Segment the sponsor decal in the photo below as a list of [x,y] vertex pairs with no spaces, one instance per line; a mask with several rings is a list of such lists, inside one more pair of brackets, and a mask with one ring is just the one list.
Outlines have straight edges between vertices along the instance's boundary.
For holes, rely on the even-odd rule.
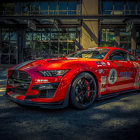
[[102,65],[100,61],[96,61],[97,66],[102,66]]
[[48,79],[38,79],[34,81],[37,83],[44,83],[48,82]]
[[102,92],[106,91],[106,88],[101,88],[101,92]]
[[103,75],[104,71],[103,69],[99,69],[98,71],[101,75],[102,73]]
[[106,76],[102,76],[101,79],[101,84],[106,84]]
[[107,66],[106,65],[103,61],[102,64],[103,66]]
[[117,74],[118,76],[116,69],[111,69],[109,73],[109,75],[108,80],[110,84],[114,84],[117,80]]
[[107,62],[108,65],[110,65],[110,62]]
[[134,86],[137,87],[139,87],[139,72],[137,70],[136,74]]
[[131,77],[133,73],[132,71],[127,71],[125,72],[120,72],[120,77],[125,78]]

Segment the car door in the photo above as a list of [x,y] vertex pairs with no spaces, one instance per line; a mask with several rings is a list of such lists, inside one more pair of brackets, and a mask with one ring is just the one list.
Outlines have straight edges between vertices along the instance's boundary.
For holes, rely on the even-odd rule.
[[108,81],[107,92],[109,93],[121,91],[131,89],[133,87],[133,83],[134,79],[132,77],[133,72],[134,71],[130,70],[130,64],[132,68],[132,66],[130,63],[129,65],[128,56],[127,52],[120,50],[116,50],[114,51],[109,55],[107,59],[107,63],[111,64],[108,67]]

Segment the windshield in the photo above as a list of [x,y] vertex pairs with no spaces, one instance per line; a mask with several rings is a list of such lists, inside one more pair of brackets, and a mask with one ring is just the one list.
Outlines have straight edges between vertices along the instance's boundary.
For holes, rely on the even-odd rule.
[[84,58],[99,59],[103,59],[105,56],[109,51],[109,49],[96,49],[94,50],[90,49],[92,50],[88,49],[90,50],[83,50],[73,53],[74,54],[70,54],[66,57],[77,57]]

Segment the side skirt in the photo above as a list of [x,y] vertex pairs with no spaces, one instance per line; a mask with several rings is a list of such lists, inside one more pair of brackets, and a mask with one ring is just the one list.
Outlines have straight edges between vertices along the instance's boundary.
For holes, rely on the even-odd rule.
[[129,90],[128,90],[117,92],[112,93],[98,96],[96,99],[96,100],[100,100],[114,97],[119,96],[117,95],[122,94],[128,92],[137,91],[139,90],[133,89]]

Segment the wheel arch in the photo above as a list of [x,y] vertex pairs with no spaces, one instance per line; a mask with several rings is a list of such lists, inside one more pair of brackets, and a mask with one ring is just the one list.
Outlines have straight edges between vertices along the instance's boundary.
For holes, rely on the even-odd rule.
[[[69,96],[68,94],[69,98],[68,102],[69,100],[69,105],[70,105],[79,109],[80,108],[81,109],[85,109],[89,107],[89,106],[93,104],[94,100],[96,100],[96,99],[98,95],[98,81],[96,75],[90,71],[82,71],[78,73],[77,72],[77,76],[76,74],[72,79],[69,89]],[[81,74],[83,73],[87,73],[90,74],[92,78],[94,78],[96,85],[96,94],[94,96],[93,102],[91,104],[84,107],[80,107],[75,101],[74,99],[73,101],[73,97],[74,97],[72,90],[73,92],[73,87],[72,89],[73,85],[72,87],[73,83],[77,77]]]
[[[73,77],[72,78],[71,84],[70,87],[71,90],[71,86],[76,77],[80,74],[84,72],[86,72],[92,75],[92,76],[95,80],[97,85],[97,94],[98,96],[99,86],[99,85],[97,77],[93,72],[86,70],[84,71],[82,71],[78,73]],[[71,91],[72,90],[68,91],[71,92]]]
[[98,80],[96,76],[93,72],[89,71],[83,71],[86,72],[92,75],[96,82],[97,88],[97,93],[96,93],[98,96],[99,87]]

